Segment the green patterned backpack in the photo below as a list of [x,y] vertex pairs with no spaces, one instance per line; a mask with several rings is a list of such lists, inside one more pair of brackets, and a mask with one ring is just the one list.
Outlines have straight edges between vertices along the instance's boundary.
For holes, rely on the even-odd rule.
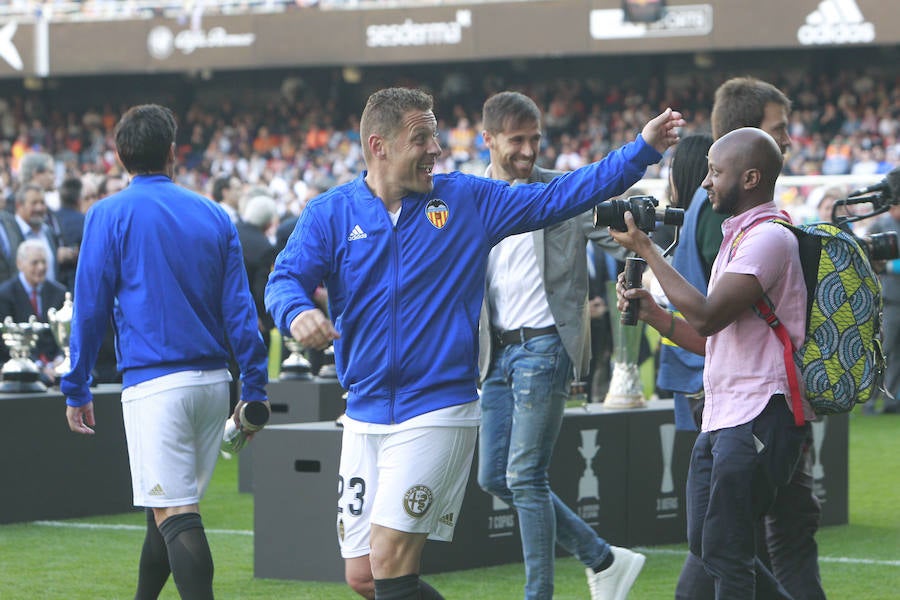
[[[798,239],[800,258],[808,296],[805,340],[799,348],[793,348],[786,328],[778,320],[768,299],[764,296],[755,306],[756,312],[767,321],[785,348],[785,361],[796,423],[801,426],[803,420],[797,369],[805,386],[806,397],[817,415],[825,415],[849,412],[856,404],[870,400],[881,385],[884,371],[884,358],[880,339],[882,306],[881,284],[867,256],[853,235],[830,223],[794,225],[788,221],[767,217],[764,221],[779,223],[792,231]],[[761,221],[748,225],[732,246],[732,254],[743,233]],[[798,369],[792,368],[792,358]]]

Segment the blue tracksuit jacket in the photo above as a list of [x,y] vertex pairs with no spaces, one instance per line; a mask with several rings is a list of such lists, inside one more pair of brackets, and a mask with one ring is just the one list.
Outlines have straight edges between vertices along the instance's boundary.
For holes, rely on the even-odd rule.
[[308,202],[286,246],[277,259],[266,289],[266,305],[281,330],[289,333],[291,321],[301,312],[315,307],[311,295],[322,281],[328,290],[330,315],[341,338],[334,342],[335,360],[340,383],[348,390],[347,415],[363,422],[394,424],[431,411],[477,400],[478,319],[483,297],[486,262],[490,249],[505,236],[532,230],[573,217],[605,199],[621,194],[641,178],[647,165],[658,161],[662,156],[641,138],[609,154],[604,160],[562,176],[552,182],[510,186],[506,183],[459,173],[434,176],[432,192],[404,197],[398,224],[394,226],[382,201],[373,195],[364,181],[365,174]]
[[126,189],[92,206],[87,216],[76,276],[72,333],[70,342],[72,369],[60,382],[68,404],[76,407],[91,401],[90,375],[111,314],[117,333],[117,362],[123,373],[123,388],[176,371],[226,369],[231,346],[242,372],[242,399],[249,401],[266,400],[267,352],[258,330],[256,310],[250,294],[237,231],[225,212],[213,202],[172,182],[167,176],[159,174],[136,176]]

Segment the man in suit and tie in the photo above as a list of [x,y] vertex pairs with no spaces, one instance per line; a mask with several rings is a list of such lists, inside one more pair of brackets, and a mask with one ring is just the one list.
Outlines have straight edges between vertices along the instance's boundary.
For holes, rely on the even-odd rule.
[[18,227],[13,213],[6,210],[0,210],[0,282],[4,281],[15,275],[18,271],[16,265],[16,246],[18,243]]
[[44,189],[35,184],[24,184],[16,193],[15,227],[7,228],[6,232],[9,242],[10,252],[13,253],[24,240],[35,239],[42,243],[47,251],[46,276],[48,280],[57,281],[57,272],[60,258],[68,259],[78,249],[66,248],[65,252],[61,252],[59,241],[54,231],[46,222],[47,214],[47,208]]
[[257,308],[260,331],[268,348],[271,330],[274,326],[274,322],[266,311],[264,301],[265,287],[276,256],[275,248],[269,240],[268,235],[278,224],[277,206],[273,198],[263,195],[257,195],[249,200],[242,216],[236,226],[242,247],[244,263],[249,282],[251,295]]
[[[39,322],[48,322],[47,314],[50,308],[61,308],[65,300],[66,291],[63,286],[46,278],[47,270],[47,250],[40,240],[30,239],[22,242],[17,249],[16,254],[17,274],[0,284],[0,321],[10,315],[15,323],[26,323],[33,314]],[[31,357],[40,367],[44,383],[54,383],[56,376],[53,369],[62,358],[61,350],[56,343],[51,332],[47,330],[41,332]],[[8,349],[4,346],[2,350],[8,354]]]

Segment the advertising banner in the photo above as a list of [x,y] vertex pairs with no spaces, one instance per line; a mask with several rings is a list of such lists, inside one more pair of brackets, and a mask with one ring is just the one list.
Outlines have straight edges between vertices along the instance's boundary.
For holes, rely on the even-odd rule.
[[551,57],[821,47],[887,46],[900,43],[900,10],[884,0],[757,0],[749,3],[730,0],[668,0],[658,21],[629,20],[620,0],[560,0],[477,3],[362,10],[330,10],[291,8],[282,13],[195,16],[189,19],[155,18],[109,21],[44,21],[30,17],[0,22],[0,77],[89,75],[322,66],[355,66]]

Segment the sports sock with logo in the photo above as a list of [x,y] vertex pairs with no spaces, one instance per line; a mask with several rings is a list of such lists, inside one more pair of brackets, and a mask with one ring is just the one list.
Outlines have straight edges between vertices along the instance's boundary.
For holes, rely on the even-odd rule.
[[147,529],[139,563],[139,571],[137,589],[134,600],[155,600],[164,586],[170,574],[169,559],[165,541],[156,524],[152,508],[146,508]]
[[196,513],[180,513],[167,518],[159,527],[166,544],[172,574],[181,597],[196,600],[213,600],[212,586],[214,567],[212,558],[200,515]]

